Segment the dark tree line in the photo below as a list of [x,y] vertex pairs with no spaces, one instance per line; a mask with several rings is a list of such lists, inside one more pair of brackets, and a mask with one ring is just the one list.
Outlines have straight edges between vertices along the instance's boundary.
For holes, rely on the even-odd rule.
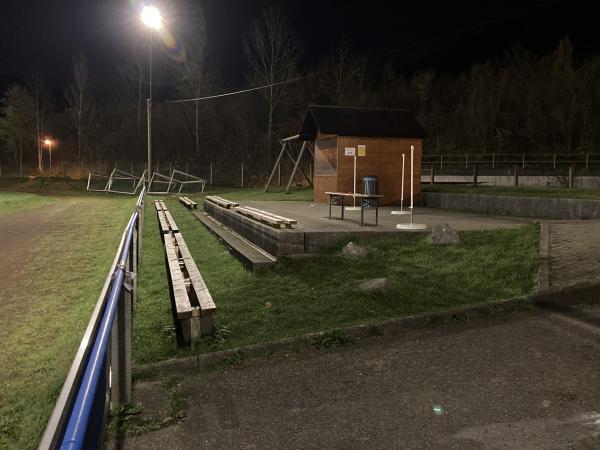
[[[431,136],[424,145],[427,153],[469,153],[594,152],[600,145],[600,57],[579,61],[574,58],[573,47],[568,39],[563,39],[551,55],[537,56],[522,50],[513,50],[499,61],[478,63],[462,74],[439,74],[433,71],[400,73],[392,63],[376,64],[367,56],[355,53],[343,36],[317,67],[303,67],[301,45],[281,9],[270,9],[261,13],[240,43],[247,58],[247,83],[255,87],[301,78],[297,81],[243,94],[205,100],[176,103],[155,102],[153,134],[154,164],[163,168],[172,163],[204,175],[209,163],[231,168],[231,177],[242,162],[255,173],[264,174],[276,155],[279,139],[297,133],[308,103],[399,108],[414,111]],[[142,41],[116,69],[113,93],[100,99],[84,55],[77,55],[73,61],[72,81],[65,86],[61,96],[52,95],[41,74],[30,74],[26,83],[9,86],[1,101],[0,132],[0,161],[36,166],[38,173],[44,170],[44,137],[51,136],[57,140],[56,160],[93,162],[102,161],[110,168],[115,162],[144,164],[146,154],[146,98],[148,94],[148,70],[145,46]],[[173,99],[196,98],[234,90],[223,81],[217,58],[202,39],[192,39],[184,43],[186,58],[173,67],[178,77],[166,93]]]

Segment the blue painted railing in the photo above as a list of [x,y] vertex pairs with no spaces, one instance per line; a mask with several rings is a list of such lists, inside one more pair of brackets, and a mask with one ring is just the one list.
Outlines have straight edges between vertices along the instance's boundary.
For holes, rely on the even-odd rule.
[[140,248],[143,223],[143,213],[145,190],[142,190],[134,211],[125,230],[115,258],[79,348],[38,448],[68,450],[101,448],[109,403],[113,405],[129,403],[131,393],[131,310],[135,284],[134,280]]

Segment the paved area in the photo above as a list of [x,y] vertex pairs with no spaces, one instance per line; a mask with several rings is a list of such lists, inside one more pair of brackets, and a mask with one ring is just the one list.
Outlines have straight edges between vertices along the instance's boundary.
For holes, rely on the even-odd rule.
[[[344,220],[328,220],[328,205],[324,204],[298,201],[244,201],[242,205],[256,207],[280,215],[298,220],[298,228],[310,231],[367,231],[382,232],[399,231],[394,227],[399,223],[408,223],[410,220],[408,215],[392,215],[391,210],[399,210],[399,207],[380,207],[379,212],[379,227],[360,227],[360,211],[352,211],[346,210]],[[485,230],[503,228],[514,228],[534,221],[529,219],[501,216],[480,215],[456,211],[427,208],[414,208],[414,223],[423,223],[430,227],[436,224],[447,223],[457,230]],[[365,214],[365,221],[369,226],[375,223],[375,210],[367,210]],[[339,218],[341,207],[332,206],[332,217]]]
[[[270,448],[363,448],[526,449],[551,448],[584,449],[600,448],[600,329],[559,314],[541,310],[534,313],[517,313],[509,316],[434,329],[408,332],[398,336],[365,339],[348,347],[329,350],[309,350],[298,354],[280,355],[248,361],[244,365],[221,372],[178,374],[188,404],[186,417],[181,424],[127,439],[117,444],[127,449]],[[146,401],[145,382],[137,385],[138,401]]]
[[548,223],[549,230],[548,251],[549,285],[550,289],[561,289],[570,287],[577,284],[600,284],[600,221],[565,221]]

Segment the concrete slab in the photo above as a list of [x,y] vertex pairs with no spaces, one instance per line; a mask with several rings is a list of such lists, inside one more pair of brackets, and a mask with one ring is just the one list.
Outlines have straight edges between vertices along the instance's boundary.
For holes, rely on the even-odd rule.
[[[390,211],[399,209],[399,207],[381,207],[379,211],[379,226],[374,226],[375,214],[374,210],[368,210],[365,214],[365,221],[368,226],[360,227],[360,211],[345,211],[345,220],[328,219],[328,205],[317,203],[294,201],[244,201],[243,204],[261,209],[298,220],[298,228],[306,231],[331,232],[361,231],[372,232],[407,232],[398,230],[394,227],[399,223],[407,223],[411,220],[409,216],[392,215]],[[429,229],[436,224],[447,223],[453,228],[460,231],[475,230],[487,230],[505,228],[515,228],[527,223],[532,223],[534,219],[519,218],[500,216],[491,216],[448,210],[418,207],[414,211],[414,223],[425,223]],[[339,218],[341,207],[332,206],[332,217]]]

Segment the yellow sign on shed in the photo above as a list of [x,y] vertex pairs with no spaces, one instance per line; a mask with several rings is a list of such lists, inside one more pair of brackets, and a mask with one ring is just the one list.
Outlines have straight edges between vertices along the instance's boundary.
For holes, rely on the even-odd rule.
[[358,145],[357,148],[357,156],[362,157],[366,156],[366,145]]

